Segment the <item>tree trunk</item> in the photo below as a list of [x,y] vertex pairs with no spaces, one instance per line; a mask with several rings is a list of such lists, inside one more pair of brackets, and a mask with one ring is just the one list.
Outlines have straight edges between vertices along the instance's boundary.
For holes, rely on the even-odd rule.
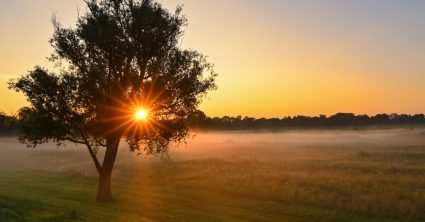
[[110,137],[112,138],[107,138],[107,145],[104,159],[99,177],[99,182],[97,200],[99,202],[110,202],[113,200],[111,190],[111,179],[112,171],[115,161],[117,154],[119,144],[120,140],[120,137]]

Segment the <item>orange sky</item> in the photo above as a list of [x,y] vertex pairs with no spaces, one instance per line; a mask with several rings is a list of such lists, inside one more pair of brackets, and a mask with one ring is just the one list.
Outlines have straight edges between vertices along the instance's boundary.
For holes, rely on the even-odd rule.
[[[359,114],[394,113],[425,113],[425,14],[425,1],[367,0],[331,0],[315,1],[267,0],[263,1],[243,0],[216,1],[211,0],[160,0],[166,7],[172,9],[178,4],[184,4],[184,11],[190,22],[181,46],[199,50],[209,56],[209,60],[216,65],[218,90],[209,94],[200,108],[211,116],[236,115],[262,117],[281,117],[289,115],[307,115],[332,114],[338,112],[353,112]],[[6,80],[23,74],[35,65],[53,67],[45,58],[51,51],[48,40],[52,34],[50,19],[52,12],[56,12],[64,25],[72,26],[77,15],[77,9],[84,11],[82,1],[78,0],[1,0],[0,6],[0,109],[10,114],[26,103],[22,96],[6,89]]]

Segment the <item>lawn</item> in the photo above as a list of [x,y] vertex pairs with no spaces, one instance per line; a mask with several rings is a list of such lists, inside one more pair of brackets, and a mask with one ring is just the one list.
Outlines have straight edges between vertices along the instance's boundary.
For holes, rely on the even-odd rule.
[[0,221],[307,221],[425,221],[425,135],[422,129],[356,131],[315,131],[267,133],[200,133],[186,145],[174,150],[167,159],[140,157],[130,153],[122,146],[113,176],[113,193],[116,200],[111,204],[99,204],[95,202],[97,183],[96,172],[85,149],[70,144],[66,147],[57,149],[52,143],[33,150],[18,144],[14,138],[0,138]]

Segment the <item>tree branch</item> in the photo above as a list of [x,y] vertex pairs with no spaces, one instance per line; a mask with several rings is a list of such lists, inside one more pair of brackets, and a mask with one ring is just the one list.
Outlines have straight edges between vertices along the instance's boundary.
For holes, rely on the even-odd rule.
[[94,139],[96,143],[100,146],[104,147],[108,146],[104,143],[102,143],[102,141],[95,138],[96,139]]
[[79,144],[85,144],[85,142],[83,141],[77,140],[72,138],[68,136],[66,137],[61,138],[61,139],[70,141],[71,142]]
[[102,168],[100,163],[97,158],[96,154],[93,149],[88,140],[85,136],[81,131],[79,131],[81,136],[84,140],[84,143],[87,147],[91,157],[92,157],[93,160],[95,164],[97,170],[100,175]]

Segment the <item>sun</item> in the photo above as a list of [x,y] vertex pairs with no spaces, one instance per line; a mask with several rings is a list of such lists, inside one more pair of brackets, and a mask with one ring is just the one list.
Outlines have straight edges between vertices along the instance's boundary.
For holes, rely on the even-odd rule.
[[142,109],[140,108],[138,109],[137,109],[135,113],[135,117],[136,121],[146,121],[148,117],[148,113],[149,113],[146,109]]

